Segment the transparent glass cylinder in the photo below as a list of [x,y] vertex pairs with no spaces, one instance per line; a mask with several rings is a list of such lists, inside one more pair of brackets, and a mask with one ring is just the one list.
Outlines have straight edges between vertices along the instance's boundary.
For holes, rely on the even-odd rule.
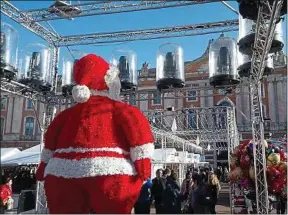
[[138,86],[138,81],[137,60],[137,56],[135,52],[131,50],[119,49],[118,49],[113,52],[111,60],[111,64],[119,68],[119,76],[121,83],[122,90],[127,90],[135,88]]
[[235,40],[222,35],[216,40],[210,44],[209,51],[209,72],[210,84],[215,86],[219,86],[233,84],[239,84],[239,79],[237,71],[237,45]]
[[17,30],[15,29],[10,25],[4,22],[1,22],[1,36],[0,40],[1,58],[1,69],[7,71],[5,72],[15,73],[15,75],[17,71],[18,55],[18,47],[19,35]]
[[[255,39],[256,25],[256,21],[255,21],[248,19],[244,19],[240,14],[239,16],[239,39],[238,43],[240,52],[247,55],[252,55],[252,52]],[[268,52],[273,53],[282,50],[284,43],[283,37],[282,20],[280,20],[276,25],[274,38],[273,39],[270,51]]]
[[183,50],[179,45],[168,43],[161,45],[158,50],[156,62],[156,79],[158,87],[163,88],[175,87],[176,88],[183,87],[184,85],[185,80],[184,71],[184,54]]
[[62,65],[62,86],[71,85],[76,83],[74,83],[73,72],[74,61],[71,56],[70,58],[65,56],[64,56],[61,61]]
[[25,79],[25,64],[29,64],[25,62],[25,51],[21,49],[21,50],[18,51],[18,60],[17,67],[18,71],[17,78],[18,80]]
[[42,44],[38,43],[34,43],[32,44],[28,44],[21,55],[21,59],[19,61],[21,65],[20,72],[21,70],[21,74],[19,74],[19,77],[21,77],[22,82],[30,82],[36,85],[48,85],[53,86],[54,74],[52,66],[52,53],[50,48]]
[[63,56],[60,62],[62,65],[62,89],[62,94],[65,96],[72,95],[72,89],[75,84],[73,70],[75,63],[77,63],[78,60],[87,55],[87,54],[78,50],[71,50],[71,53],[67,53],[67,54]]

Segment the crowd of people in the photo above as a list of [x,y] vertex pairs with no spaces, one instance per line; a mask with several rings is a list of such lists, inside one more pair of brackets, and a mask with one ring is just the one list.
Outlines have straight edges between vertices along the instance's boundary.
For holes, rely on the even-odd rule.
[[178,177],[176,173],[167,168],[166,170],[158,169],[156,172],[156,177],[151,180],[147,180],[143,185],[137,203],[135,204],[134,211],[135,214],[150,214],[151,204],[154,204],[156,210],[156,214],[178,214],[182,213],[193,214],[216,214],[215,207],[217,203],[220,189],[221,189],[217,175],[212,172],[210,168],[202,169],[191,169],[186,172],[186,176],[181,185],[178,183]]
[[217,169],[217,176],[219,180],[219,181],[227,183],[228,181],[228,175],[229,171],[227,166],[218,166]]
[[12,187],[13,193],[21,193],[22,190],[35,190],[36,188],[36,179],[35,175],[36,167],[35,165],[33,166],[26,166],[14,167],[2,169],[2,174],[1,178],[7,178],[7,177],[11,178],[12,182]]
[[0,194],[0,214],[4,214],[6,210],[8,210],[13,209],[13,205],[14,201],[12,197],[12,194],[19,194],[24,190],[36,190],[36,180],[35,175],[36,167],[34,166],[25,166],[23,167],[22,166],[18,167],[2,168],[1,178],[0,183],[1,181]]

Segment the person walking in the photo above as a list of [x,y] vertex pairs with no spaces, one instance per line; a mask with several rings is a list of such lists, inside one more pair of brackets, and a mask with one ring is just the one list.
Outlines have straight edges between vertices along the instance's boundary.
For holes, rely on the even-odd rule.
[[224,172],[224,182],[227,183],[228,181],[228,174],[229,172],[227,167],[225,165]]
[[162,173],[163,173],[162,169],[158,169],[156,172],[156,176],[152,181],[152,185],[151,192],[152,198],[154,201],[155,208],[156,210],[156,214],[162,214],[163,212],[163,192],[165,188],[165,184],[162,177]]
[[182,200],[185,201],[189,198],[188,197],[193,185],[192,174],[189,170],[186,174],[186,176],[182,183],[180,193]]
[[180,214],[181,212],[181,203],[180,192],[180,188],[179,184],[177,180],[177,174],[173,172],[170,176],[166,183],[166,188],[163,193],[163,201],[164,213],[167,214]]
[[212,214],[216,214],[215,206],[216,206],[218,200],[219,194],[221,188],[220,183],[216,175],[214,174],[210,174],[208,180],[208,191],[210,194],[212,200],[211,202],[210,209],[210,213]]
[[210,210],[210,208],[209,206],[211,197],[209,195],[208,191],[207,186],[205,183],[205,175],[203,174],[195,175],[194,188],[191,199],[191,205],[194,214],[209,214]]
[[144,182],[140,192],[140,194],[136,203],[134,207],[134,213],[137,214],[150,214],[151,200],[151,193],[152,183],[151,179],[149,179],[145,182]]
[[218,166],[217,171],[217,176],[220,181],[221,181],[222,173],[222,167],[220,166]]

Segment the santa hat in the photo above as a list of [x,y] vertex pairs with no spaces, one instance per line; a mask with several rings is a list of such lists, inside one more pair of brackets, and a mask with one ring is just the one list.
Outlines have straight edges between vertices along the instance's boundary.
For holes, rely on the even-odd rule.
[[89,99],[91,95],[96,95],[107,96],[111,98],[117,97],[116,95],[120,94],[120,90],[121,86],[120,81],[118,76],[119,72],[118,68],[108,64],[104,59],[98,56],[93,54],[88,54],[90,55],[85,56],[76,62],[74,66],[73,71],[74,79],[77,85],[73,87],[72,92],[72,96],[75,101],[79,103],[84,103]]

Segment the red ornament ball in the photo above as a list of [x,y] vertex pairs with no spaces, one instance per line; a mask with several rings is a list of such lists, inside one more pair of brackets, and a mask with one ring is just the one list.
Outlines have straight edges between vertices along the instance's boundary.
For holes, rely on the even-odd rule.
[[243,169],[245,169],[249,167],[250,165],[250,159],[249,155],[245,154],[242,154],[240,160],[240,167]]
[[285,174],[287,174],[287,163],[285,162],[281,162],[277,165],[277,169],[278,169],[280,173]]
[[270,179],[274,180],[275,179],[280,178],[278,177],[282,174],[273,166],[268,166],[266,170],[267,173],[269,178]]
[[240,146],[239,146],[235,147],[235,148],[232,153],[232,157],[238,158],[240,155]]
[[282,151],[280,151],[279,154],[280,154],[280,158],[281,162],[287,162],[287,153]]
[[271,188],[272,193],[276,194],[280,194],[282,190],[283,186],[283,180],[278,180],[280,179],[272,181],[271,186],[270,190]]

